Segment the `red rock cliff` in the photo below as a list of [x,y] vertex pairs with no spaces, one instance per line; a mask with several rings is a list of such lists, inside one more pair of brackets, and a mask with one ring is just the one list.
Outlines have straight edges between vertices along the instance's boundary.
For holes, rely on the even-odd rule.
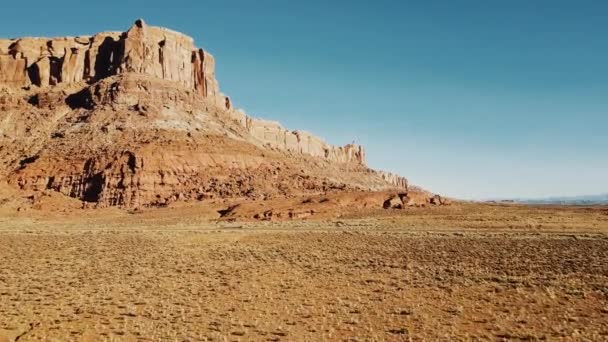
[[143,20],[138,20],[127,32],[104,32],[91,36],[69,37],[49,39],[45,38],[24,38],[12,40],[0,40],[0,84],[13,87],[45,87],[84,82],[93,83],[107,77],[123,73],[145,74],[157,78],[177,82],[186,88],[191,89],[227,112],[227,115],[242,123],[260,144],[291,151],[304,153],[338,162],[348,162],[365,163],[363,147],[356,145],[349,145],[342,147],[335,147],[305,132],[291,131],[285,129],[275,122],[250,118],[243,112],[233,108],[230,99],[221,93],[215,75],[215,62],[213,56],[202,49],[197,49],[189,36],[163,28],[147,26]]
[[216,79],[214,57],[195,46],[191,37],[164,28],[150,27],[139,19],[127,32],[101,32],[93,36],[56,38],[27,38],[0,40],[0,177],[25,190],[56,190],[68,196],[103,205],[138,206],[160,204],[179,199],[199,199],[209,195],[259,197],[341,189],[364,189],[407,188],[406,178],[369,169],[365,165],[365,152],[360,145],[333,146],[306,132],[287,130],[277,122],[253,118],[233,106],[231,100],[221,93]]

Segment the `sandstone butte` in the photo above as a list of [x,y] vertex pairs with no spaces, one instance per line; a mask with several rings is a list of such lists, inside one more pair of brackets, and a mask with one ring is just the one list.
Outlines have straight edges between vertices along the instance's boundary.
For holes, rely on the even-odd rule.
[[[364,149],[358,145],[333,146],[306,132],[287,130],[276,122],[253,118],[233,106],[231,99],[220,92],[214,70],[215,60],[207,51],[195,47],[192,38],[165,28],[148,26],[138,19],[127,32],[103,32],[90,36],[43,38],[0,39],[0,178],[9,188],[29,193],[56,192],[82,201],[85,206],[101,207],[116,206],[127,208],[163,206],[175,201],[204,200],[208,198],[239,198],[262,199],[337,191],[373,191],[396,190],[407,194],[408,184],[404,177],[371,169],[366,166]],[[435,201],[430,194],[416,203]]]

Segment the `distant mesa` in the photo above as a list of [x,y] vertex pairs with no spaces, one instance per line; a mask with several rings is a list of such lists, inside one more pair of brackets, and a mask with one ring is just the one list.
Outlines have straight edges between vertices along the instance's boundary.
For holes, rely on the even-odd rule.
[[307,132],[287,130],[277,122],[254,118],[234,106],[233,101],[221,92],[215,76],[215,59],[207,51],[195,47],[192,38],[169,29],[149,26],[140,18],[127,32],[103,32],[90,36],[39,38],[0,39],[0,174],[11,186],[24,191],[43,192],[54,191],[98,207],[111,206],[132,207],[163,206],[175,201],[203,200],[210,198],[242,198],[263,199],[300,194],[350,190],[375,191],[391,189],[408,190],[408,182],[404,177],[370,169],[366,165],[364,148],[358,145],[333,146]]

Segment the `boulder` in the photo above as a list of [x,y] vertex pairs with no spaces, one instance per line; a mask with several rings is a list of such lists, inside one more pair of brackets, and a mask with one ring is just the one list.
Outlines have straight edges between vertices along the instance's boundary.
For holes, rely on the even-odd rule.
[[429,203],[433,205],[441,205],[441,197],[439,195],[435,195],[429,199]]
[[383,203],[383,208],[386,209],[403,209],[404,206],[402,201],[400,197],[398,196],[392,196]]
[[409,192],[399,195],[404,205],[409,207],[416,206],[425,206],[429,203],[430,199],[428,194],[424,192],[413,191],[409,191]]

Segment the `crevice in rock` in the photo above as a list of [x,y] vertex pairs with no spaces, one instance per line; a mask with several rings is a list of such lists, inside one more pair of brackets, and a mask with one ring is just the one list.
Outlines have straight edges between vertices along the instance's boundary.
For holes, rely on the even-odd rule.
[[121,55],[122,46],[121,41],[116,41],[111,37],[106,37],[99,47],[97,57],[95,61],[95,80],[99,80],[116,74],[120,62],[119,58]]
[[100,172],[87,179],[84,185],[84,191],[82,195],[82,200],[86,202],[92,202],[96,203],[100,200],[103,189],[104,181],[104,176],[102,172]]
[[93,109],[94,107],[92,96],[89,88],[86,88],[78,92],[70,95],[66,97],[65,102],[71,109]]
[[39,155],[36,155],[22,159],[19,163],[20,165],[20,169],[24,169],[27,165],[33,163],[41,157]]
[[40,101],[39,99],[39,95],[37,94],[30,96],[27,102],[31,105],[35,106],[39,106]]
[[53,57],[49,57],[50,67],[50,73],[49,84],[52,85],[56,85],[62,81],[62,65],[63,67],[64,58]]
[[161,65],[162,77],[165,78],[166,76],[166,69],[164,61],[165,60],[164,55],[165,50],[166,40],[163,40],[158,43],[159,47],[159,64]]
[[37,86],[41,86],[41,80],[40,73],[38,65],[34,63],[26,69],[27,75],[31,83]]
[[[91,53],[90,49],[88,49],[85,51],[84,62],[84,68],[83,72],[85,76],[85,79],[89,78],[91,74],[90,62],[91,58]],[[89,82],[92,80],[88,79]]]
[[192,56],[191,61],[193,65],[194,81],[194,87],[198,92],[201,96],[206,97],[207,95],[207,82],[204,67],[205,59],[205,55],[203,49],[199,49],[192,52]]
[[227,110],[230,110],[232,106],[231,107],[231,102],[230,98],[226,96],[225,101],[225,106]]
[[135,154],[129,151],[127,151],[122,154],[126,156],[127,156],[127,165],[129,169],[132,173],[135,173],[136,172],[137,164],[137,160]]
[[19,41],[17,41],[9,45],[8,50],[9,48],[9,53],[13,58],[17,58],[17,54],[19,53],[17,50]]
[[48,179],[46,187],[46,189],[52,189],[52,186],[55,180],[55,177],[54,176],[50,176]]

